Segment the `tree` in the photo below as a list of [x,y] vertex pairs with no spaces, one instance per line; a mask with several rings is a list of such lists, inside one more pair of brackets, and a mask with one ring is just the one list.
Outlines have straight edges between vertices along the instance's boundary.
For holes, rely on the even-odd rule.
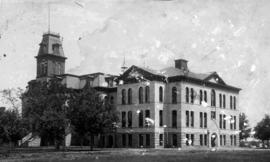
[[69,115],[68,115],[75,132],[81,137],[81,139],[85,138],[85,137],[89,139],[91,150],[93,149],[93,143],[95,135],[99,135],[103,133],[108,130],[111,130],[113,126],[113,123],[118,122],[118,115],[115,107],[110,104],[106,99],[104,100],[100,99],[99,93],[90,87],[86,87],[79,92],[72,94],[69,101]]
[[68,97],[69,90],[56,79],[53,79],[48,82],[32,81],[29,85],[28,90],[23,95],[23,116],[28,122],[30,126],[30,131],[36,133],[40,135],[42,140],[46,145],[50,140],[54,142],[56,149],[60,149],[60,145],[64,143],[63,140],[65,136],[65,130],[68,126],[69,122],[66,117],[66,108],[65,104]]
[[18,145],[18,141],[25,135],[26,135],[27,129],[27,128],[24,122],[17,112],[14,110],[5,110],[5,108],[3,106],[0,110],[0,139],[3,141],[0,143],[8,143],[11,145],[9,146],[16,145],[14,146]]
[[269,146],[270,132],[270,117],[269,115],[265,115],[265,116],[257,125],[254,130],[255,130],[255,134],[254,136],[259,139],[263,141],[263,142],[266,141],[268,142],[268,146]]
[[8,108],[13,110],[19,113],[20,112],[21,104],[21,96],[23,92],[23,89],[22,89],[18,87],[19,88],[15,88],[5,89],[1,91],[0,90],[1,95],[1,99],[4,104],[6,104]]
[[249,124],[248,124],[249,122],[245,113],[241,113],[239,117],[239,123],[240,137],[239,135],[240,140],[246,139],[245,140],[249,137],[250,137],[251,128],[249,128]]

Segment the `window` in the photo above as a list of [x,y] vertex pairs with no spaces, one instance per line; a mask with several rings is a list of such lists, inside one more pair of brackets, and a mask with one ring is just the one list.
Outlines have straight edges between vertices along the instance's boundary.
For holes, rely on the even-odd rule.
[[230,135],[231,147],[233,144],[233,135]]
[[132,104],[132,89],[130,87],[128,90],[128,104]]
[[200,91],[200,104],[202,104],[203,97],[203,93],[201,89]]
[[173,134],[172,137],[172,141],[173,139],[172,143],[173,147],[177,147],[177,134]]
[[128,111],[128,127],[131,128],[132,126],[132,111]]
[[139,89],[139,103],[142,104],[143,102],[143,88],[141,86]]
[[226,115],[223,115],[223,129],[226,129],[226,120],[225,119]]
[[230,96],[230,109],[232,109],[232,96]]
[[55,69],[54,74],[60,75],[61,73],[61,67],[60,63],[56,62],[55,64],[55,68],[54,71]]
[[219,94],[219,107],[222,108],[222,94]]
[[200,128],[203,128],[203,114],[204,113],[200,112]]
[[186,103],[189,103],[189,89],[190,88],[186,87]]
[[191,127],[194,127],[194,112],[192,111],[190,112],[191,118]]
[[126,145],[126,134],[122,134],[122,144],[124,148]]
[[207,104],[207,91],[204,91],[204,100]]
[[223,135],[224,145],[225,147],[226,143],[226,135]]
[[207,113],[204,113],[204,128],[207,128]]
[[215,111],[211,111],[211,119],[214,120],[216,119],[216,112]]
[[223,143],[222,140],[223,142],[222,137],[224,136],[220,135],[220,145],[221,147]]
[[47,75],[47,66],[48,64],[46,60],[44,58],[40,64],[41,74],[42,75]]
[[213,88],[211,91],[211,106],[216,106],[216,96],[215,91]]
[[207,146],[207,134],[205,134],[204,137],[204,145]]
[[54,54],[59,54],[59,49],[60,45],[58,44],[54,44],[53,43],[52,48]]
[[125,128],[126,126],[126,112],[124,110],[122,113],[122,127]]
[[142,109],[139,113],[139,127],[143,127],[143,112]]
[[193,147],[194,143],[194,134],[191,134],[191,144]]
[[231,117],[230,122],[230,129],[233,129],[233,121],[232,123],[233,119],[233,116],[229,116]]
[[[150,118],[150,110],[145,110],[145,118]],[[146,127],[148,127],[152,124],[151,123],[150,124],[147,120],[145,123]]]
[[236,135],[234,135],[234,145],[236,146],[237,145],[236,142]]
[[172,112],[172,127],[175,128],[177,127],[177,112],[178,111],[174,110]]
[[141,134],[139,134],[139,147],[143,147],[143,135]]
[[159,110],[159,126],[163,126],[163,110]]
[[176,104],[177,102],[177,91],[176,87],[173,87],[172,90],[172,103]]
[[189,146],[189,134],[186,134],[186,145]]
[[162,146],[163,146],[163,134],[159,134],[159,145]]
[[233,125],[234,129],[236,129],[236,125],[237,121],[236,120],[236,116],[234,116],[234,123],[233,121],[234,127]]
[[126,103],[126,90],[124,88],[122,91],[122,104],[125,105]]
[[233,98],[234,102],[233,100],[234,105],[233,103],[234,110],[236,110],[236,97],[234,96]]
[[222,124],[223,118],[222,120],[222,115],[220,113],[219,118],[219,126],[221,130],[222,128]]
[[186,127],[189,127],[189,111],[186,111]]
[[150,146],[150,134],[146,134],[146,146]]
[[145,102],[148,103],[150,102],[149,96],[150,98],[149,93],[150,93],[149,86],[146,86],[145,89]]
[[193,105],[194,101],[194,91],[192,87],[191,89],[191,102]]
[[226,97],[223,93],[223,108],[226,108]]
[[132,147],[132,134],[128,134],[128,143],[129,147]]
[[203,146],[203,136],[204,135],[200,134],[200,146]]
[[163,87],[160,86],[159,89],[159,102],[163,102]]

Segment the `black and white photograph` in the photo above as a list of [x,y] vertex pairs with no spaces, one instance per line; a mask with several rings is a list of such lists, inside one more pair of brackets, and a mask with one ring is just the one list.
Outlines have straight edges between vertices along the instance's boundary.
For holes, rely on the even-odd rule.
[[265,0],[0,0],[0,162],[146,162],[270,162],[270,0]]

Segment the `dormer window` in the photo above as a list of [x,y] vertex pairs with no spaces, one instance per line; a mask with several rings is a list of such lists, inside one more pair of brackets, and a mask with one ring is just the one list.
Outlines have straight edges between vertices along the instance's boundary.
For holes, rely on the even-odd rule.
[[58,44],[54,44],[53,43],[52,48],[54,54],[58,54],[59,53],[59,49],[60,45]]

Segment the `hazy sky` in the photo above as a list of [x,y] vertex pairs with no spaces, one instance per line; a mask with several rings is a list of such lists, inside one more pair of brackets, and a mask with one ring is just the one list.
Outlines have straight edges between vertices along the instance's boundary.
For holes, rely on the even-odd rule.
[[[127,66],[136,65],[141,66],[145,65],[155,70],[174,65],[174,59],[181,58],[189,60],[189,67],[191,71],[202,72],[217,71],[227,84],[233,85],[243,89],[240,94],[240,109],[248,115],[250,121],[254,123],[261,119],[265,113],[270,114],[270,17],[270,1],[265,0],[172,0],[89,0],[60,0],[51,2],[51,30],[60,33],[63,38],[63,46],[65,54],[68,58],[66,62],[66,73],[83,74],[100,71],[107,73],[118,74],[125,54]],[[2,0],[0,5],[0,89],[11,87],[25,87],[28,81],[36,77],[36,62],[34,58],[37,54],[42,35],[48,28],[48,1],[40,0],[27,1],[19,0],[14,1],[8,0]],[[8,56],[3,58],[3,53]]]

